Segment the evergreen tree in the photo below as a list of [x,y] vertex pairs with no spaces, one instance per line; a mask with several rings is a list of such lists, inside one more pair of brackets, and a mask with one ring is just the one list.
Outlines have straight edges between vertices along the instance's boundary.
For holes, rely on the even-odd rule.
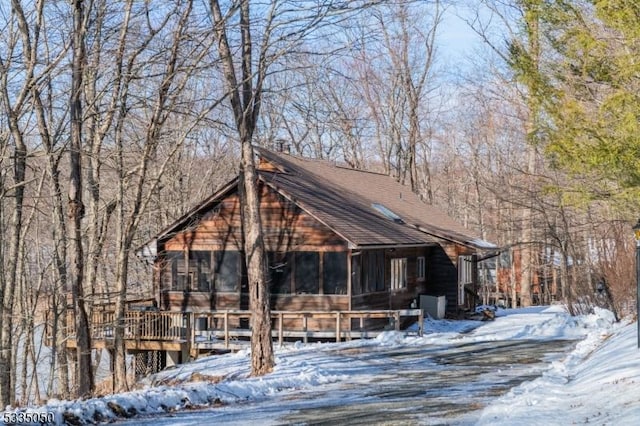
[[540,115],[531,134],[532,140],[542,142],[554,166],[562,169],[577,177],[579,189],[590,198],[625,199],[638,200],[640,192],[640,59],[640,4],[627,0],[568,0],[552,2],[536,2],[543,45],[538,59],[517,40],[510,43],[510,65],[540,109]]

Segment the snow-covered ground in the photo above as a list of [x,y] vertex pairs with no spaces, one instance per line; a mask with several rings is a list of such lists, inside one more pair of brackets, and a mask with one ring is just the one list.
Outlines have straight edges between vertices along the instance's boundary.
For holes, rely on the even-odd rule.
[[[161,373],[146,380],[137,391],[82,401],[49,401],[48,405],[28,410],[55,411],[58,424],[63,424],[65,418],[70,422],[108,421],[117,417],[162,414],[187,408],[229,406],[250,401],[275,400],[293,390],[303,391],[327,385],[363,381],[367,374],[366,370],[354,375],[354,357],[345,357],[346,353],[360,353],[387,348],[427,350],[435,345],[532,340],[546,341],[551,340],[579,339],[575,349],[561,360],[550,363],[540,377],[523,383],[489,402],[472,421],[478,424],[548,424],[596,423],[601,424],[636,424],[640,418],[640,351],[637,347],[636,323],[614,323],[612,314],[601,309],[590,315],[571,317],[559,306],[498,311],[496,320],[491,322],[432,320],[425,320],[426,334],[422,337],[403,332],[389,332],[371,340],[321,344],[294,344],[276,350],[277,366],[272,374],[259,378],[249,378],[249,356],[247,352],[204,358]],[[267,417],[255,419],[269,423]]]

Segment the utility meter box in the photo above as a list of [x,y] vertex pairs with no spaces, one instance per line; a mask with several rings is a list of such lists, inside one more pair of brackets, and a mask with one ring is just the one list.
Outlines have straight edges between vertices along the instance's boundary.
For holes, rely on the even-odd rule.
[[446,296],[438,296],[420,295],[420,307],[423,311],[425,316],[428,315],[435,319],[442,319],[445,317],[446,303]]

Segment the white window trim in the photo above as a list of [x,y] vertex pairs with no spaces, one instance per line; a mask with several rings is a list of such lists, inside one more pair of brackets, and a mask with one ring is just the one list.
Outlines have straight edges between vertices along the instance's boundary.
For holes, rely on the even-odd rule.
[[407,258],[394,258],[390,260],[391,284],[391,290],[393,291],[402,290],[407,288]]

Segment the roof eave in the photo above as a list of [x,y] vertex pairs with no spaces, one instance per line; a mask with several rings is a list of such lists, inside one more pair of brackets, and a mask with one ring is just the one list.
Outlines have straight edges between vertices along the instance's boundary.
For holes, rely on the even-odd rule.
[[464,238],[457,238],[451,235],[445,235],[426,228],[424,226],[417,224],[412,225],[418,230],[432,236],[437,238],[455,243],[470,248],[481,251],[488,250],[496,250],[500,247],[494,244],[484,240],[476,238],[468,239]]
[[438,244],[435,242],[422,242],[420,243],[402,243],[380,244],[367,244],[349,245],[349,248],[353,250],[363,250],[382,249],[405,248],[432,247]]
[[157,243],[161,240],[174,233],[186,223],[190,222],[192,216],[211,207],[211,205],[221,200],[223,196],[236,187],[238,183],[238,176],[236,176],[212,195],[207,198],[188,211],[175,221],[136,249],[136,253],[140,253],[154,249],[149,246],[154,245],[157,251]]

